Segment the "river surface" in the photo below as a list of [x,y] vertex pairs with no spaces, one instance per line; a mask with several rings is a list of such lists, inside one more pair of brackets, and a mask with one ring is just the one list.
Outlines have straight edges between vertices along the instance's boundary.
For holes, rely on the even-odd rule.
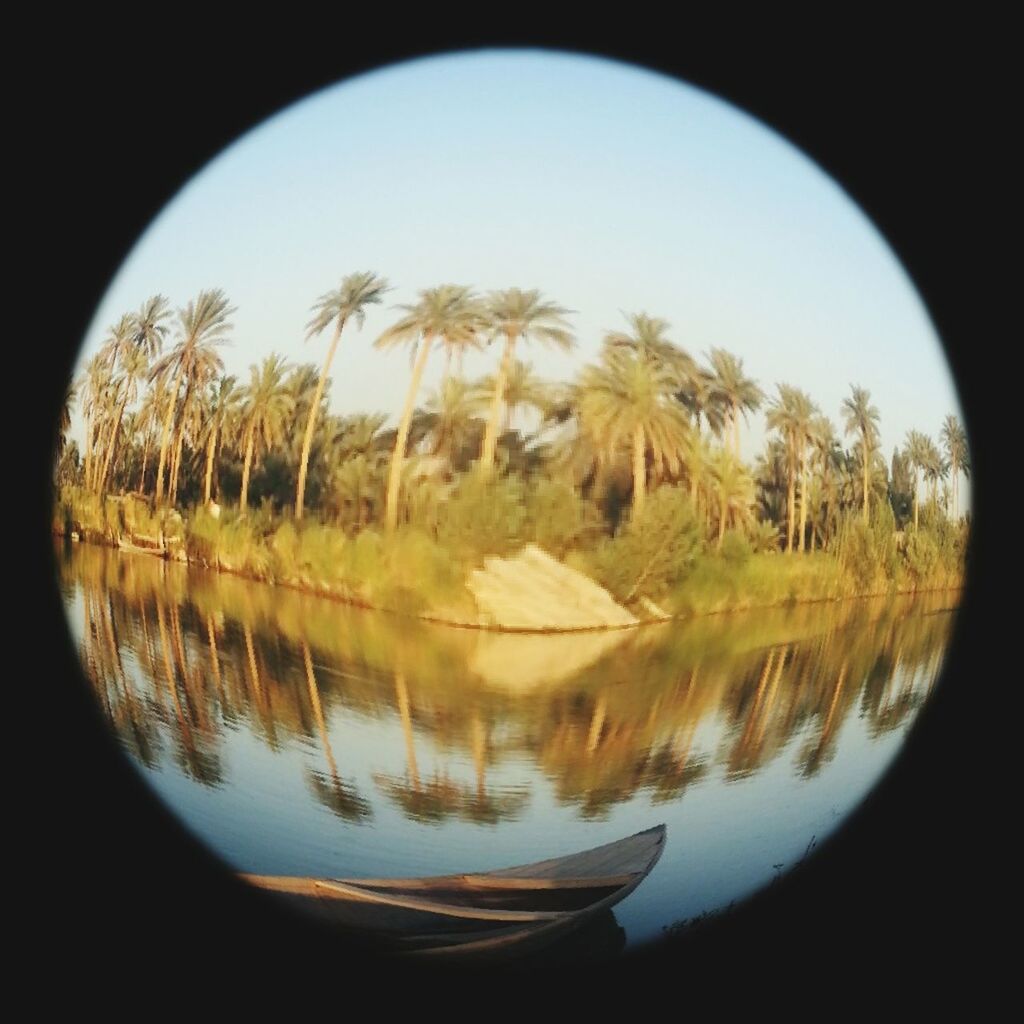
[[715,616],[621,631],[557,636],[499,634],[427,624],[139,555],[77,545],[59,555],[61,589],[70,627],[95,694],[129,758],[158,796],[206,845],[239,871],[261,874],[340,877],[420,876],[492,869],[578,852],[665,823],[668,844],[649,878],[615,909],[619,940],[631,948],[658,938],[669,928],[742,899],[793,865],[835,829],[886,771],[940,672],[953,621],[956,594],[819,604]]

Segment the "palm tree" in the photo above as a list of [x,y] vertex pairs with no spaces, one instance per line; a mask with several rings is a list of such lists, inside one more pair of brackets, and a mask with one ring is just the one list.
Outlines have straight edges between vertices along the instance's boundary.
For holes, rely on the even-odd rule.
[[751,518],[750,506],[753,502],[753,482],[746,467],[730,452],[723,448],[717,450],[713,457],[710,469],[714,483],[715,497],[718,506],[719,526],[716,550],[721,548],[727,524],[746,524]]
[[729,412],[728,418],[732,434],[734,455],[738,459],[740,455],[739,430],[739,419],[741,412],[746,419],[747,412],[757,411],[764,399],[764,393],[754,380],[744,375],[742,360],[723,349],[712,348],[709,355],[713,377],[713,389]]
[[[818,475],[821,485],[821,497],[825,507],[825,521],[821,523],[820,538],[823,548],[828,541],[829,533],[828,526],[836,511],[836,474],[842,463],[842,454],[833,424],[827,417],[822,415],[815,420],[812,426],[812,468]],[[811,541],[812,552],[814,545],[814,527],[812,524]]]
[[144,351],[149,359],[155,358],[160,352],[169,329],[165,322],[171,314],[167,298],[159,294],[148,298],[133,317],[132,341],[135,347]]
[[515,344],[520,338],[527,342],[531,340],[569,351],[575,342],[569,325],[564,318],[569,311],[543,299],[537,290],[523,291],[517,288],[492,293],[488,301],[492,340],[503,334],[505,343],[495,382],[487,424],[481,448],[479,467],[482,473],[488,474],[492,471],[503,402],[505,401],[506,385],[512,369]]
[[214,346],[224,343],[225,336],[232,326],[228,319],[235,310],[220,289],[202,291],[197,298],[178,312],[180,341],[170,353],[156,363],[151,372],[151,380],[161,376],[166,372],[172,375],[162,432],[155,495],[157,503],[162,500],[164,485],[164,469],[166,465],[173,419],[178,407],[178,398],[183,378],[190,384],[194,384],[197,352],[204,349],[208,357]]
[[437,392],[431,395],[426,402],[422,425],[430,441],[430,455],[443,457],[450,465],[454,461],[456,454],[463,446],[472,432],[474,426],[479,427],[481,422],[472,415],[477,408],[472,386],[460,377],[448,377],[441,384]]
[[85,486],[91,490],[95,474],[96,446],[100,435],[108,402],[112,373],[110,363],[103,352],[98,352],[89,362],[86,367],[83,391],[83,410],[86,416],[85,445]]
[[711,432],[716,436],[721,436],[727,421],[727,410],[723,403],[722,396],[715,386],[716,376],[707,369],[699,368],[684,384],[676,396],[690,414],[699,434],[702,419],[706,422]]
[[359,272],[344,277],[339,287],[320,296],[312,308],[313,316],[307,325],[307,340],[319,334],[330,324],[334,323],[334,333],[310,408],[301,454],[295,508],[295,519],[301,520],[304,509],[304,499],[308,462],[315,424],[328,374],[341,334],[348,320],[354,318],[361,329],[364,324],[366,306],[380,303],[388,287],[386,280],[370,272]]
[[66,436],[71,424],[71,410],[76,400],[81,382],[70,379],[65,388],[64,398],[59,411],[58,425],[55,452],[56,459],[59,461],[64,452],[66,445]]
[[928,449],[929,442],[928,438],[917,430],[910,430],[907,435],[904,448],[905,456],[913,469],[914,479],[913,509],[914,529],[917,533],[919,522],[919,479],[920,473],[926,466],[929,454]]
[[605,334],[604,343],[607,348],[628,350],[646,361],[657,364],[676,378],[677,390],[697,376],[698,370],[692,357],[667,337],[670,324],[663,319],[650,316],[645,313],[624,314],[632,333],[621,331],[610,331]]
[[925,478],[931,484],[931,504],[934,508],[937,504],[937,492],[939,480],[944,478],[948,470],[948,466],[943,459],[940,451],[930,437],[926,437],[922,467]]
[[795,401],[795,412],[797,421],[800,469],[801,473],[800,510],[800,522],[798,540],[798,552],[802,553],[804,549],[809,498],[808,492],[809,486],[808,471],[809,467],[808,448],[813,442],[814,418],[819,411],[807,394],[797,389]]
[[863,459],[863,522],[867,524],[869,516],[869,475],[872,458],[878,443],[878,424],[880,416],[877,408],[870,404],[870,391],[851,384],[851,397],[844,400],[842,407],[845,423],[845,434],[856,433],[860,435]]
[[587,430],[610,456],[620,445],[631,444],[633,485],[632,522],[637,523],[644,507],[647,474],[646,459],[649,450],[655,466],[663,466],[670,471],[679,471],[683,462],[683,455],[690,438],[690,428],[682,408],[674,398],[679,383],[678,372],[660,358],[653,359],[640,348],[620,347],[613,341],[605,345],[600,364],[586,367],[581,375],[579,386],[580,416]]
[[204,482],[204,504],[210,506],[214,462],[224,440],[237,415],[241,401],[241,391],[236,387],[237,379],[233,376],[223,376],[209,392],[205,412],[198,441],[206,445],[206,464]]
[[806,441],[814,407],[808,395],[791,385],[778,384],[778,397],[768,409],[766,420],[769,429],[777,430],[781,436],[785,447],[788,486],[787,493],[787,553],[792,552],[796,523],[795,493],[798,466],[806,488]]
[[[525,407],[532,408],[544,416],[552,406],[554,399],[552,386],[534,372],[531,364],[515,359],[510,366],[504,385],[504,415],[501,426],[501,432],[508,432],[511,428],[518,410]],[[484,376],[474,387],[481,409],[490,410],[500,382],[500,374]]]
[[959,474],[967,462],[968,454],[966,432],[955,415],[950,414],[945,417],[941,433],[941,439],[948,457],[952,486],[953,520],[959,519]]
[[240,429],[244,446],[244,460],[240,496],[240,510],[246,512],[251,465],[254,455],[258,455],[261,445],[268,450],[281,443],[286,423],[294,408],[294,397],[287,389],[284,382],[287,366],[282,356],[274,354],[267,357],[261,367],[250,366],[250,384],[243,390]]
[[121,352],[120,359],[122,374],[117,386],[121,393],[121,400],[119,404],[116,417],[111,430],[106,455],[99,478],[99,485],[101,492],[106,487],[106,483],[114,455],[118,435],[127,405],[134,402],[138,396],[138,385],[147,374],[149,366],[148,354],[144,348],[132,347]]
[[484,306],[468,287],[447,284],[435,288],[423,290],[417,303],[398,307],[406,314],[373,343],[376,348],[385,349],[401,344],[412,344],[414,357],[413,373],[399,425],[389,473],[385,515],[386,527],[390,532],[397,526],[399,493],[407,442],[416,398],[428,356],[435,341],[439,341],[450,351],[463,351],[468,348],[481,348],[479,334],[489,326],[489,314]]

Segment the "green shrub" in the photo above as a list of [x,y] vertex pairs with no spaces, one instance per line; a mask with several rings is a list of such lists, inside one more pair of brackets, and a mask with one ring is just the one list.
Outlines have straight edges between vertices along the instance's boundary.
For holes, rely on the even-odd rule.
[[601,543],[587,559],[593,577],[621,601],[627,602],[645,596],[656,600],[683,579],[694,563],[701,548],[701,530],[695,518],[689,498],[684,488],[665,485],[650,494],[637,524],[624,524],[616,536]]
[[720,558],[726,562],[736,566],[743,566],[749,561],[753,553],[751,544],[743,533],[737,530],[729,530],[724,534],[719,552]]
[[602,518],[596,504],[581,496],[570,483],[541,478],[527,491],[524,529],[525,539],[531,540],[560,559],[571,549],[595,538],[603,529]]
[[488,554],[505,555],[525,539],[527,515],[524,484],[520,478],[484,478],[474,472],[462,477],[449,498],[438,510],[437,540],[459,557],[472,560]]

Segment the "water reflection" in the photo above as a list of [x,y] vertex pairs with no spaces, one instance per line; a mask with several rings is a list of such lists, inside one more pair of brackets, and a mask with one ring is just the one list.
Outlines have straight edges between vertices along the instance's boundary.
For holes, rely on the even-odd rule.
[[[259,785],[247,777],[259,747],[274,755],[272,773],[301,777],[303,793],[348,826],[374,827],[397,812],[406,822],[449,829],[459,822],[492,829],[527,817],[541,833],[556,812],[599,823],[621,808],[685,803],[691,792],[743,786],[775,764],[795,786],[823,775],[857,722],[857,742],[868,744],[905,729],[933,686],[941,667],[952,620],[952,595],[802,606],[580,636],[513,636],[437,626],[347,607],[321,598],[148,558],[81,546],[67,554],[62,564],[63,592],[87,677],[106,716],[129,755],[152,773],[167,773],[170,763],[192,783],[211,791]],[[851,805],[867,784],[831,799],[841,809]],[[265,814],[284,813],[284,798],[268,795]],[[488,849],[494,867],[515,860]],[[805,846],[811,833],[792,836],[794,846]],[[292,789],[288,815],[300,814]]]

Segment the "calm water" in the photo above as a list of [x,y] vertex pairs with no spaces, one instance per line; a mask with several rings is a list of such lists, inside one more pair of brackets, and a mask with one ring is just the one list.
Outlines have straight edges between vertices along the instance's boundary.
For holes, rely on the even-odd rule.
[[577,636],[513,636],[435,626],[351,608],[325,599],[101,548],[75,546],[61,561],[64,605],[91,684],[123,747],[153,789],[206,844],[242,872],[310,876],[416,876],[492,869],[583,850],[665,822],[667,849],[649,878],[614,911],[629,946],[655,939],[670,925],[722,907],[769,882],[831,833],[884,773],[939,673],[951,629],[955,595],[803,606]]

